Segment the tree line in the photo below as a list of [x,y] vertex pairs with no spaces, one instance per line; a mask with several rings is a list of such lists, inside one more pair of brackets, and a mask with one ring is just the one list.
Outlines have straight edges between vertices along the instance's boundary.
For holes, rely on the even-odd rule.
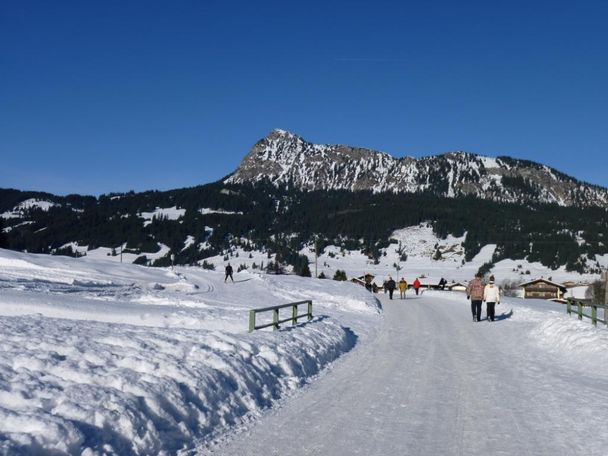
[[[147,264],[145,254],[158,251],[160,242],[172,249],[168,255],[155,261],[152,265],[165,266],[171,264],[170,253],[174,253],[176,264],[196,264],[205,258],[219,254],[234,246],[249,250],[262,250],[275,253],[278,263],[291,264],[300,275],[310,275],[307,258],[298,253],[306,245],[316,243],[321,252],[327,245],[336,245],[349,250],[359,250],[376,260],[390,243],[389,237],[394,230],[430,221],[436,236],[465,236],[466,261],[472,259],[485,244],[497,244],[493,262],[507,258],[537,261],[553,269],[563,266],[572,271],[593,270],[600,267],[585,258],[608,253],[608,212],[603,208],[582,208],[535,204],[506,204],[472,197],[442,198],[429,193],[406,194],[340,191],[298,191],[291,185],[277,187],[266,181],[253,185],[228,185],[218,182],[206,185],[162,192],[158,191],[91,196],[71,195],[63,197],[37,192],[0,189],[0,213],[11,210],[22,201],[33,197],[56,203],[47,210],[36,208],[26,209],[17,217],[3,220],[8,232],[0,229],[0,243],[11,249],[40,253],[76,254],[73,250],[60,247],[72,242],[89,248],[125,246],[126,251],[140,255],[137,262]],[[154,218],[146,227],[140,213],[174,206],[185,210],[184,216],[174,221],[161,216]],[[229,213],[202,213],[203,207]],[[184,242],[191,235],[195,241],[186,249]],[[508,185],[525,187],[526,182],[513,181]]]

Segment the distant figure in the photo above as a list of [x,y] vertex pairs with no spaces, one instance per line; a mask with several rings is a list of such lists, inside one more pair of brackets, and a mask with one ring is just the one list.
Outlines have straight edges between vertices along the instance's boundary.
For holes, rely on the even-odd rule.
[[388,280],[385,280],[383,283],[383,290],[386,295],[387,290],[387,286]]
[[445,286],[447,285],[447,280],[445,278],[441,278],[438,285],[439,285],[439,289],[444,290],[445,290]]
[[413,287],[417,296],[419,295],[419,291],[421,284],[418,278],[416,278],[413,283]]
[[366,273],[364,276],[365,286],[366,289],[371,292],[373,291],[372,281],[373,277],[371,274]]
[[233,269],[229,262],[225,268],[225,283],[226,283],[228,278],[230,278],[234,284],[233,273]]
[[403,278],[401,278],[401,279],[399,282],[400,298],[403,299],[406,297],[407,285],[408,287],[407,281]]
[[393,280],[391,276],[388,277],[390,278],[386,281],[386,285],[385,287],[388,291],[389,295],[389,299],[393,300],[393,293],[396,288],[396,284],[394,280]]
[[495,321],[495,304],[500,304],[500,291],[498,287],[494,283],[494,276],[491,276],[488,285],[485,286],[484,291],[483,300],[486,302],[487,316],[488,321]]
[[474,279],[470,281],[467,287],[466,291],[467,295],[467,299],[471,299],[471,308],[473,320],[479,322],[481,319],[481,312],[482,302],[484,298],[484,285],[481,279],[482,275],[479,273],[477,273]]

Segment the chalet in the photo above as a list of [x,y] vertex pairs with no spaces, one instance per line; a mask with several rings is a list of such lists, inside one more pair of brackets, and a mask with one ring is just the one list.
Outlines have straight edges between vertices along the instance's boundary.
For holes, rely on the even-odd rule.
[[350,282],[364,286],[371,291],[378,292],[378,290],[381,290],[381,287],[378,287],[374,281],[375,276],[369,273],[362,276],[352,278]]
[[524,293],[523,295],[524,299],[561,299],[567,291],[566,287],[562,285],[543,278],[539,278],[519,285],[523,289]]
[[355,283],[362,286],[365,286],[365,282],[363,278],[358,277],[354,277],[349,280],[353,283]]
[[467,285],[466,283],[462,282],[454,282],[447,284],[446,287],[449,291],[466,291]]

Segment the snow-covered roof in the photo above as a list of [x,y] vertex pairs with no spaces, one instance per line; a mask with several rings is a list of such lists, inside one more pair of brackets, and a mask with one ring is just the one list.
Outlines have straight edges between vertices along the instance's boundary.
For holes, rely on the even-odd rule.
[[539,282],[543,282],[565,290],[567,288],[562,284],[560,284],[544,278],[539,278],[520,284],[519,287],[524,287],[531,284]]

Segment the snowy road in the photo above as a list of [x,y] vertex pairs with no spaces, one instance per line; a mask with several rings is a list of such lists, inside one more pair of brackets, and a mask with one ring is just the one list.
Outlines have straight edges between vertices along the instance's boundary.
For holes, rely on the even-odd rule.
[[497,307],[498,321],[473,323],[465,297],[447,299],[438,294],[426,294],[418,298],[390,301],[381,295],[385,311],[383,329],[375,340],[357,348],[335,363],[328,372],[278,409],[270,411],[254,425],[213,450],[212,454],[233,455],[606,455],[608,446],[608,381],[606,370],[578,369],[576,364],[540,347],[529,334],[534,323],[518,316],[519,308],[504,303]]

